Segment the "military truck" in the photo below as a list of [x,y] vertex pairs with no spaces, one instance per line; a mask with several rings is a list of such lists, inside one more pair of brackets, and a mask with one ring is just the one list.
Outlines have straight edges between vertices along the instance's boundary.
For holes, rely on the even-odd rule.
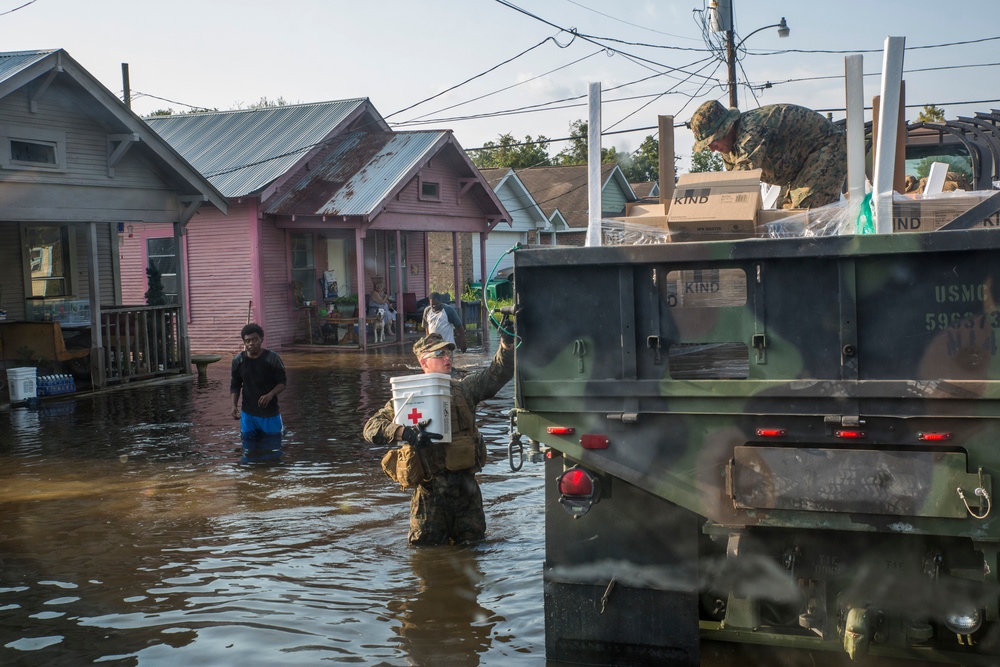
[[545,452],[545,531],[544,594],[547,659],[554,664],[679,665],[955,664],[1000,665],[1000,514],[992,512],[993,480],[1000,470],[1000,230],[962,228],[1000,207],[998,194],[937,232],[716,241],[633,246],[525,249],[514,253],[517,334],[514,416],[518,433]]

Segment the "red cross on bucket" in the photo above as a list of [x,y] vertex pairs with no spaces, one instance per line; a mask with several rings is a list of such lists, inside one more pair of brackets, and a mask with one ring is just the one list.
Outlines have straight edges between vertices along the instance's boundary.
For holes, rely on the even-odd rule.
[[418,412],[415,406],[411,411],[407,416],[407,417],[413,424],[417,424],[423,416],[422,413]]

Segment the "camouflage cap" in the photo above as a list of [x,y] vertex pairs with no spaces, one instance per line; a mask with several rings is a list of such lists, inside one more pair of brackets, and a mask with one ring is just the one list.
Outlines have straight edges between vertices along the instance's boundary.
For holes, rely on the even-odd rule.
[[456,344],[444,340],[441,334],[433,333],[425,336],[416,341],[413,346],[413,352],[419,358],[426,353],[433,352],[440,349],[445,349],[455,350]]
[[714,141],[726,135],[740,116],[739,110],[735,108],[726,109],[720,102],[714,100],[702,104],[693,115],[689,122],[690,126],[695,138],[694,151],[701,152]]

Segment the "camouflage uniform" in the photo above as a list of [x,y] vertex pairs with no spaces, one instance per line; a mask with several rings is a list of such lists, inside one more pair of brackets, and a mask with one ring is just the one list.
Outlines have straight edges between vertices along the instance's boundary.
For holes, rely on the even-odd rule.
[[[513,351],[500,346],[488,368],[451,382],[452,414],[452,443],[434,442],[419,450],[422,462],[431,479],[417,486],[410,502],[410,526],[408,539],[411,544],[443,544],[449,541],[462,542],[480,540],[485,534],[485,518],[480,487],[474,475],[487,463],[485,443],[476,426],[475,410],[478,403],[494,396],[513,376]],[[392,445],[398,424],[394,422],[395,414],[391,400],[365,424],[363,437],[374,445]],[[474,452],[474,457],[467,460],[471,465],[458,470],[449,469],[448,462],[457,459],[449,452]],[[435,431],[433,422],[427,430]]]
[[732,117],[724,118],[719,114],[735,114],[736,133],[731,153],[720,153],[727,170],[743,170],[762,169],[762,182],[782,186],[780,201],[782,208],[812,208],[832,203],[839,199],[847,173],[846,136],[840,128],[819,113],[797,105],[785,104],[768,105],[743,113],[733,110],[726,112],[718,102],[709,102],[701,106],[690,121],[699,142],[707,146],[705,139],[719,138],[724,132],[711,134],[710,130],[728,129],[725,123],[733,124]]

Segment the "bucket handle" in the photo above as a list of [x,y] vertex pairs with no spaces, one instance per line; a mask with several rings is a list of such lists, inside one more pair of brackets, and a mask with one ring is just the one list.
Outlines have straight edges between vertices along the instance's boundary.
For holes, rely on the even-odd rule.
[[401,404],[400,404],[399,408],[396,412],[397,414],[401,413],[406,404],[412,399],[415,394],[413,391],[409,393],[404,393],[405,398]]

